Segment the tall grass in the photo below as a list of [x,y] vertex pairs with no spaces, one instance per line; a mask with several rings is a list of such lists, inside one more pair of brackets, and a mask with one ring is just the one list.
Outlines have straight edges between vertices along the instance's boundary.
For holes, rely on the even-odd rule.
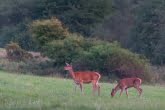
[[17,74],[11,74],[1,71],[0,72],[0,109],[5,110],[164,110],[165,108],[165,88],[160,86],[146,86],[146,85],[142,87],[144,92],[141,98],[140,99],[137,95],[137,91],[133,89],[129,89],[129,97],[128,99],[124,93],[122,97],[117,96],[120,94],[118,94],[113,98],[110,97],[110,91],[115,84],[101,83],[101,96],[93,96],[92,93],[91,85],[84,85],[84,95],[81,94],[79,89],[75,94],[73,87],[74,87],[73,84],[72,80],[63,79],[48,77],[41,77]]

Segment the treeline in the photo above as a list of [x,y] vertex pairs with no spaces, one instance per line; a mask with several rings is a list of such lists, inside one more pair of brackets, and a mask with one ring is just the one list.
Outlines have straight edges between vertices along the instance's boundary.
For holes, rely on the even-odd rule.
[[11,0],[3,1],[1,0],[0,3],[0,34],[0,46],[3,46],[11,40],[15,42],[18,42],[22,47],[26,49],[30,49],[34,48],[33,41],[32,41],[30,36],[31,36],[28,30],[28,26],[33,20],[46,18],[52,18],[50,17],[55,16],[58,18],[68,27],[71,32],[75,32],[88,36],[90,36],[92,32],[92,30],[91,30],[97,23],[102,21],[106,15],[109,15],[112,11],[112,5],[111,0],[58,0]]
[[150,59],[151,63],[157,65],[164,65],[165,63],[165,49],[164,51],[165,43],[165,36],[164,32],[165,28],[165,4],[164,0],[113,0],[113,7],[114,11],[110,16],[105,19],[103,23],[102,23],[97,27],[95,33],[94,31],[93,36],[99,36],[99,38],[107,40],[112,41],[116,40],[120,42],[122,46],[131,50],[131,51],[145,55],[148,59]]
[[55,16],[63,22],[70,32],[79,33],[84,36],[88,38],[94,37],[112,42],[112,41],[116,41],[120,42],[122,47],[127,48],[134,52],[139,53],[146,56],[154,64],[159,65],[163,65],[165,62],[165,49],[164,51],[165,43],[164,31],[165,27],[165,4],[164,0],[5,0],[7,1],[0,0],[0,46],[3,47],[11,41],[16,42],[23,48],[29,50],[37,50],[38,48],[33,41],[31,37],[31,33],[29,31],[29,25],[33,20],[40,19],[47,19]]

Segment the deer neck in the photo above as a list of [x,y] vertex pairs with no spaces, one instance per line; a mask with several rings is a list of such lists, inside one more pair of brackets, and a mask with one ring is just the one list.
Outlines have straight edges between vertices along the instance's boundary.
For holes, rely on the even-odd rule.
[[73,69],[72,69],[70,70],[69,71],[69,72],[72,78],[75,80],[75,75]]
[[116,92],[120,89],[119,84],[114,88]]

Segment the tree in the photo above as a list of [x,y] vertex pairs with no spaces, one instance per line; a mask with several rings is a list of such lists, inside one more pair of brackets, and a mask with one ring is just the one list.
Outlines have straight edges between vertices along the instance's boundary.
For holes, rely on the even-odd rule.
[[[0,43],[2,47],[3,46],[7,43],[9,43],[13,38],[14,40],[16,35],[14,34],[18,34],[20,35],[23,33],[27,33],[26,36],[27,38],[31,38],[27,31],[28,25],[32,20],[41,19],[47,19],[52,17],[55,16],[64,22],[69,29],[70,31],[90,36],[91,32],[91,28],[97,23],[102,21],[104,17],[108,14],[111,14],[112,11],[111,0],[9,0],[5,1],[0,1],[0,24],[1,22],[0,28],[10,28],[11,26],[15,28],[19,28],[20,27],[16,24],[21,24],[21,25],[25,23],[24,28],[16,30],[4,30],[0,31],[0,36],[2,36],[3,34],[4,39],[3,37],[4,42]],[[22,47],[27,49],[31,49],[26,43],[20,40],[19,41],[20,45],[24,45]],[[13,36],[8,37],[7,35],[9,31]],[[25,36],[19,36],[23,38],[18,38],[20,39],[24,39],[25,41]],[[32,43],[28,39],[28,43]],[[9,38],[7,39],[4,38]]]
[[111,0],[62,0],[58,1],[46,0],[45,3],[47,16],[57,16],[63,22],[64,22],[71,32],[77,32],[81,34],[89,36],[91,33],[91,28],[99,22],[101,22],[105,16],[106,16],[112,12],[112,5]]
[[96,36],[102,39],[110,41],[116,41],[120,42],[123,47],[127,47],[128,46],[128,42],[130,38],[130,36],[129,35],[131,30],[134,25],[134,16],[133,12],[135,7],[138,5],[141,0],[112,0],[113,13],[105,18],[103,21],[103,23],[101,23],[96,27],[93,30],[92,36],[94,37]]
[[1,47],[5,47],[5,45],[12,41],[13,42],[15,42],[19,44],[22,48],[27,50],[32,49],[30,50],[35,50],[37,49],[36,46],[33,41],[28,30],[26,22],[22,22],[24,23],[20,23],[16,25],[4,26],[3,27],[2,29],[1,27],[0,34],[1,34],[0,41],[0,45]]
[[33,42],[28,31],[28,25],[31,21],[31,19],[35,19],[37,15],[39,17],[40,17],[39,14],[35,13],[38,8],[33,8],[39,6],[35,4],[41,3],[40,2],[40,0],[8,0],[6,1],[0,1],[0,24],[1,22],[0,29],[0,46],[3,47],[11,41],[16,42],[23,48],[29,50],[35,50],[36,45]]
[[30,27],[31,29],[32,35],[33,33],[34,40],[36,40],[40,46],[44,46],[47,43],[53,40],[61,40],[68,36],[69,32],[68,31],[58,19],[54,17],[54,18],[49,19],[45,20],[38,20],[34,21]]
[[132,30],[130,35],[131,35],[130,43],[129,46],[131,49],[132,50],[141,54],[143,54],[148,58],[150,59],[152,63],[157,63],[160,61],[156,61],[156,57],[158,57],[158,54],[162,54],[161,52],[157,53],[160,46],[158,45],[165,45],[161,43],[163,39],[164,35],[164,32],[161,30],[165,29],[164,23],[165,23],[164,17],[161,15],[165,13],[164,9],[164,2],[161,0],[152,0],[149,2],[145,1],[140,4],[136,9],[135,14],[135,25]]

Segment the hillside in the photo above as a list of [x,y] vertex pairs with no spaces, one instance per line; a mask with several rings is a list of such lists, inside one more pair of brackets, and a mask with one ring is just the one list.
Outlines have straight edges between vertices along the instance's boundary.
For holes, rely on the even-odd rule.
[[0,109],[5,110],[122,110],[159,110],[164,110],[165,108],[164,101],[165,103],[165,89],[164,87],[156,86],[146,86],[146,85],[142,87],[144,92],[142,97],[138,98],[135,90],[131,89],[129,92],[129,98],[127,99],[125,94],[124,93],[122,97],[119,97],[118,94],[113,98],[110,97],[110,91],[114,85],[115,84],[102,83],[101,86],[101,96],[97,97],[99,96],[94,97],[92,94],[91,90],[90,85],[85,85],[85,95],[81,95],[78,89],[77,93],[74,93],[73,88],[73,84],[71,80],[57,78],[47,77],[41,77],[16,74],[7,73],[2,71],[0,71],[0,105]]

